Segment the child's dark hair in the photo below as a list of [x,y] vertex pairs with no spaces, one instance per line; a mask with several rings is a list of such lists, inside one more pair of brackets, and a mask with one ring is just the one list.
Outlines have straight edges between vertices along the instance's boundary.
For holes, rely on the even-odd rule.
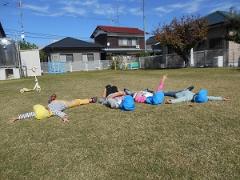
[[49,97],[48,104],[49,104],[54,100],[55,100],[57,96],[55,95],[57,94],[53,94]]
[[107,96],[113,93],[118,92],[118,90],[117,86],[112,85],[114,86],[108,85],[106,87],[106,96]]

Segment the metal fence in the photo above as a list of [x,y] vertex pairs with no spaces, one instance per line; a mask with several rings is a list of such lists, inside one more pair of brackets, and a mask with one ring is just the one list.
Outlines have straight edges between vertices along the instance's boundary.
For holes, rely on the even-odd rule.
[[101,70],[110,68],[111,62],[108,60],[97,60],[93,61],[85,62],[80,61],[74,62],[41,62],[41,68],[43,73],[62,73],[67,72],[82,71]]
[[[216,50],[212,50],[198,51],[193,52],[191,66],[194,67],[240,67],[240,51],[232,50],[227,50],[220,49]],[[119,69],[125,69],[122,67],[127,67],[127,65],[133,62],[139,62],[139,68],[146,69],[174,68],[180,68],[185,66],[183,59],[179,55],[175,54],[166,54],[164,55],[152,56],[128,59],[123,59],[119,58],[117,64]],[[81,62],[83,61],[71,62],[64,62],[64,65],[61,65],[61,70],[58,70],[57,66],[52,67],[46,62],[41,62],[41,68],[43,73],[57,73],[58,71],[63,72],[86,71],[97,70],[110,69],[113,64],[113,60],[95,60],[97,61]],[[55,70],[53,71],[49,69]]]
[[[198,51],[193,52],[193,61],[191,64],[192,67],[239,67],[240,65],[240,51],[232,50],[227,50],[220,49],[216,50],[212,50]],[[166,54],[164,55],[152,56],[146,57],[142,57],[138,60],[140,61],[141,68],[148,69],[170,68],[180,68],[185,66],[185,64],[183,60],[179,55],[175,54]]]

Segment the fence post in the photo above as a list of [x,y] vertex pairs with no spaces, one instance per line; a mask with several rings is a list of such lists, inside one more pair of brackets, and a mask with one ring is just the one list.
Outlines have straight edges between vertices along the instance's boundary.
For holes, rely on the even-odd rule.
[[101,70],[102,69],[101,64],[101,60],[99,60],[99,70]]
[[70,70],[70,72],[74,71],[72,69],[72,62],[69,62]]
[[204,67],[206,67],[206,50],[204,50]]
[[88,71],[88,64],[89,63],[85,62],[85,70]]
[[166,68],[168,68],[168,57],[167,59],[168,55],[166,54],[165,53],[165,58]]
[[190,55],[190,66],[192,66],[193,68],[194,64],[194,57],[193,48],[191,48]]
[[140,70],[142,67],[141,59],[142,58],[138,57],[139,65]]

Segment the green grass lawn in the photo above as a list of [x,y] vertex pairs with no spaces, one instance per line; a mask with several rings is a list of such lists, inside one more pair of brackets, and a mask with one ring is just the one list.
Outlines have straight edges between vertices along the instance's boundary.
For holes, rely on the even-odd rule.
[[[7,81],[0,81],[0,179],[84,179],[195,179],[240,179],[240,69],[177,69],[175,70],[100,71],[92,72],[80,72],[61,75],[44,75],[38,79],[42,88],[42,93],[31,92],[23,94],[19,94],[19,89],[26,87],[33,88],[33,78]],[[168,74],[165,90],[181,89],[193,84],[196,90],[203,88],[208,89],[210,95],[221,96],[229,96],[232,101],[224,102],[209,102],[205,104],[195,104],[189,107],[190,103],[154,106],[143,104],[137,104],[135,112],[126,112],[110,109],[99,104],[84,105],[64,111],[69,115],[70,123],[65,124],[55,117],[40,121],[34,120],[23,121],[9,124],[8,119],[20,113],[31,111],[34,104],[46,104],[50,94],[56,93],[59,99],[70,100],[76,98],[85,98],[95,96],[100,96],[105,85],[110,83],[117,85],[121,90],[125,87],[135,90],[147,88],[155,89],[162,74]]]

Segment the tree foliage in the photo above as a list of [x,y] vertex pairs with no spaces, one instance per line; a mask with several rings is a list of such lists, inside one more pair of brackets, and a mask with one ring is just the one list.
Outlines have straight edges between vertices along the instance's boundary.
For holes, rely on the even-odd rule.
[[233,41],[237,43],[240,43],[240,16],[239,12],[238,14],[236,13],[235,13],[231,14],[231,15],[228,26],[228,32],[229,32],[226,37],[227,39],[228,40]]
[[38,46],[36,44],[28,42],[24,40],[23,40],[19,42],[20,48],[21,50],[34,49],[38,49]]
[[169,47],[173,49],[176,53],[182,57],[185,62],[185,66],[189,66],[190,52],[191,48],[192,48],[198,43],[205,39],[207,35],[207,22],[205,19],[194,16],[183,16],[183,17],[178,20],[178,19],[174,18],[171,22],[171,23],[167,25],[159,26],[155,31],[156,38],[161,44]]
[[39,53],[40,57],[40,61],[43,62],[47,62],[48,61],[48,57],[46,53],[47,52],[45,52],[42,50],[40,50]]

